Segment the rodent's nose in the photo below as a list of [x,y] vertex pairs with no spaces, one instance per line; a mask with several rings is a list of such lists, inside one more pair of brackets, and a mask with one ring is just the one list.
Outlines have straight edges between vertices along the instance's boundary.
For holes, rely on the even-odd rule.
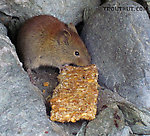
[[86,66],[91,64],[91,57],[89,55],[88,57],[81,60],[80,65],[81,66]]
[[91,63],[91,59],[89,59],[88,58],[87,63],[86,65],[90,65]]
[[91,57],[92,56],[88,55],[86,61],[87,59],[87,65],[91,64]]

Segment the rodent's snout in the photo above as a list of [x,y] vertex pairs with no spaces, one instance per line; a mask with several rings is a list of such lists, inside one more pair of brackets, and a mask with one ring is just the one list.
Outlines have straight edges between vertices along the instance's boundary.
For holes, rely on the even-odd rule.
[[91,64],[91,57],[89,56],[85,56],[78,59],[78,65],[81,66],[86,66]]
[[64,66],[68,65],[71,66],[87,66],[91,64],[91,60],[89,56],[88,58],[84,59],[86,58],[79,58],[74,61],[70,63],[66,63],[61,66]]

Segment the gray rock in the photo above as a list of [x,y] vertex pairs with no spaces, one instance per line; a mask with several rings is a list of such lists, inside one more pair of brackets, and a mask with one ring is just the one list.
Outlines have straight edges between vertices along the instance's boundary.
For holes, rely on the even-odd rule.
[[[105,111],[106,109],[110,109],[110,107],[119,107],[119,111],[123,114],[123,119],[126,125],[123,128],[116,131],[109,131],[110,127],[107,126],[104,130],[109,132],[109,134],[107,135],[112,136],[130,136],[130,134],[136,134],[140,135],[149,134],[150,128],[150,112],[144,109],[140,109],[117,94],[117,93],[105,88],[101,88],[99,91],[98,104],[98,114],[95,120],[91,121],[87,127],[86,126],[89,135],[93,133],[90,132],[93,132],[95,133],[92,135],[98,135],[99,133],[99,131],[95,132],[94,131],[94,129],[97,130],[99,130],[99,128],[103,135],[106,135],[102,129],[100,129],[102,127],[103,127],[103,123],[101,125],[99,120],[100,118],[101,122],[102,122],[106,122],[102,120],[104,119],[105,121],[105,117],[109,120],[110,121],[106,121],[108,124],[112,126],[112,119],[114,118],[111,118],[113,113],[112,111],[111,114],[108,113]],[[101,114],[104,114],[105,116],[104,118]],[[82,131],[84,132],[84,128]],[[104,113],[102,112],[106,112],[107,113]],[[93,124],[93,125],[91,124],[92,122]],[[116,111],[115,109],[114,111]],[[117,115],[116,117],[118,117]]]
[[[86,121],[82,120],[79,121],[74,123],[70,122],[62,123],[58,122],[57,124],[62,128],[64,128],[62,129],[70,135],[68,136],[78,136],[77,134],[83,127]],[[80,136],[82,135],[78,135]]]
[[1,12],[6,15],[6,20],[8,16],[13,17],[11,23],[11,24],[15,24],[18,25],[18,19],[22,22],[27,19],[33,16],[41,14],[45,14],[52,15],[56,17],[62,21],[66,23],[70,23],[71,22],[75,24],[80,23],[78,22],[82,21],[83,10],[88,7],[90,8],[94,8],[100,5],[100,0],[92,0],[94,1],[88,0],[56,0],[58,1],[50,0],[17,0],[13,1],[1,0],[0,3],[0,12]]
[[134,134],[143,135],[150,135],[150,126],[134,125],[132,126],[131,127],[132,131],[133,129]]
[[104,135],[104,136],[108,135],[112,135],[118,133],[118,131],[121,131],[124,127],[125,126],[124,122],[124,118],[122,113],[118,108],[116,104],[114,103],[115,104],[107,105],[108,107],[102,111],[97,116],[94,120],[89,122],[86,128],[86,131],[85,136],[93,136]]
[[150,15],[150,1],[148,0],[144,0],[145,6],[149,13]]
[[117,103],[117,104],[119,108],[122,112],[124,115],[125,120],[131,128],[134,134],[145,135],[146,133],[146,135],[150,134],[150,112],[144,111],[146,110],[141,110],[140,108],[140,110],[136,107],[134,105],[120,102]]
[[87,124],[87,121],[84,121],[82,124],[82,125],[76,136],[85,136],[85,132]]
[[21,64],[18,59],[15,51],[14,47],[7,36],[3,34],[6,34],[6,30],[4,26],[0,25],[0,59],[0,135],[3,136],[18,136],[41,135],[43,136],[49,134],[47,135],[56,136],[66,136],[67,134],[55,123],[50,121],[47,116],[45,107],[44,102],[39,90],[30,83],[29,78],[26,73],[21,66]]
[[5,0],[1,0],[0,3],[0,22],[1,22],[6,25],[9,30],[9,32],[11,39],[14,43],[16,39],[16,37],[15,36],[21,24],[25,22],[24,21],[34,16],[44,14],[48,15],[52,15],[56,17],[62,21],[66,23],[71,23],[71,22],[76,25],[78,23],[81,21],[82,21],[83,12],[85,8],[95,8],[99,6],[101,0],[56,0],[15,0],[11,1]]
[[[133,133],[130,127],[129,126],[125,126],[125,127],[116,133],[108,135],[111,136],[131,136],[132,133],[133,135]],[[135,136],[135,135],[134,134],[134,136]]]
[[132,104],[129,102],[118,94],[119,93],[113,92],[110,90],[104,87],[101,87],[101,90],[100,88],[98,98],[97,111],[98,113],[102,111],[103,109],[107,107],[107,105],[118,102],[129,104]]
[[5,26],[4,28],[4,25],[0,23],[0,34],[3,35],[7,35],[7,30]]
[[150,1],[148,2],[147,3],[147,9],[150,17]]
[[[92,57],[92,63],[97,65],[99,72],[99,80],[100,84],[104,85],[110,89],[118,92],[122,96],[131,102],[139,106],[144,107],[150,110],[150,21],[147,12],[137,3],[127,0],[114,0],[113,2],[109,2],[105,4],[96,11],[88,20],[85,24],[82,34],[83,39]],[[134,11],[126,9],[131,6]],[[142,8],[142,11],[137,11],[136,8]],[[116,8],[116,4],[119,7],[126,7],[124,8]]]

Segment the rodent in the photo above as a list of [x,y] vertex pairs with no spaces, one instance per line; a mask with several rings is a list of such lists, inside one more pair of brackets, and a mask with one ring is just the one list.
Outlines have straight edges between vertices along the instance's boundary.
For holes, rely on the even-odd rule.
[[18,35],[16,48],[22,62],[23,62],[25,69],[33,69],[37,68],[41,66],[51,66],[61,68],[63,65],[68,64],[72,64],[80,66],[85,66],[91,63],[91,58],[86,47],[83,42],[80,38],[73,24],[68,24],[68,25],[60,21],[56,18],[52,16],[48,15],[40,15],[31,18],[24,23],[19,32]]

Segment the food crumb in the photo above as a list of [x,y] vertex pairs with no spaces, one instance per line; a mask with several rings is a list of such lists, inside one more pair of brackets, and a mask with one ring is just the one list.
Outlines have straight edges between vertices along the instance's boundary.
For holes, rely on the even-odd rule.
[[44,81],[43,86],[48,87],[49,86],[49,82],[45,82]]
[[47,91],[43,90],[42,92],[45,93]]

